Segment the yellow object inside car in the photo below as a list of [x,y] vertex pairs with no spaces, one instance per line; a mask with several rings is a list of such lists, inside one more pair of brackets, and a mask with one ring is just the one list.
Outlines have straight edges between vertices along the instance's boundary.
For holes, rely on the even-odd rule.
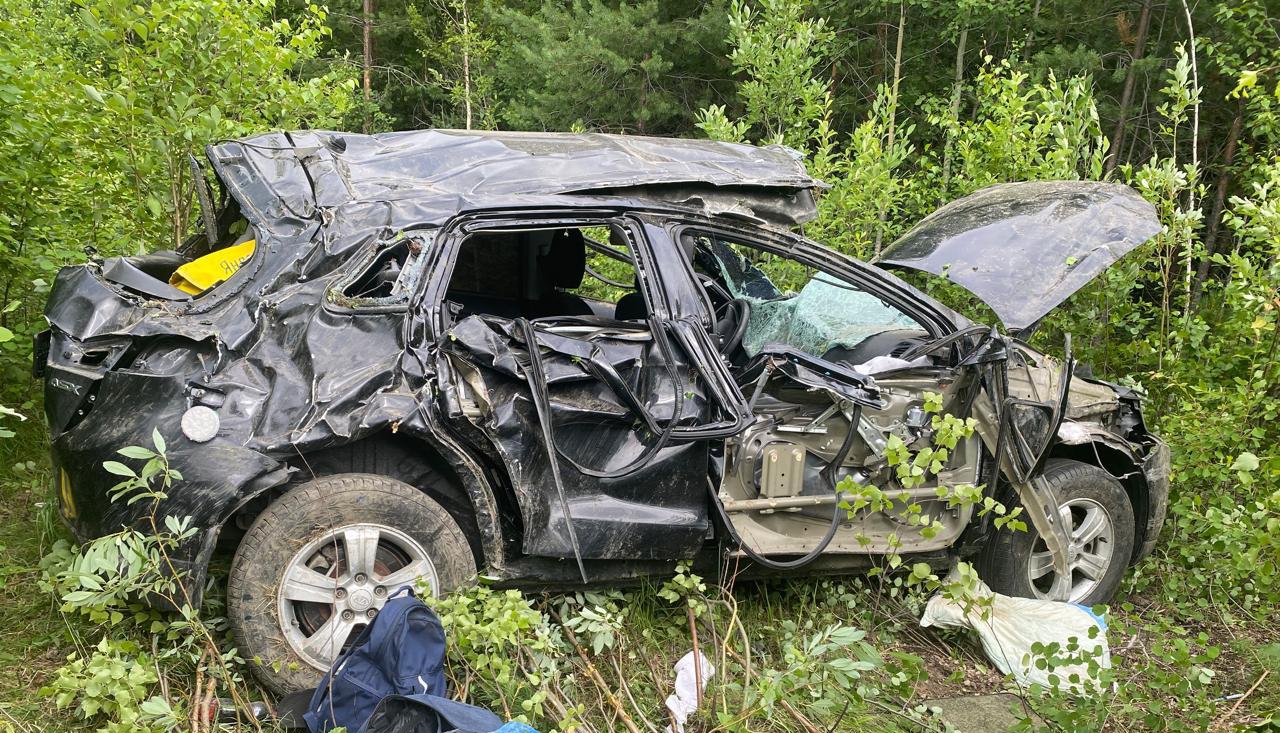
[[170,278],[169,284],[182,291],[194,295],[199,295],[227,279],[236,272],[253,254],[256,242],[252,239],[205,255],[179,267]]

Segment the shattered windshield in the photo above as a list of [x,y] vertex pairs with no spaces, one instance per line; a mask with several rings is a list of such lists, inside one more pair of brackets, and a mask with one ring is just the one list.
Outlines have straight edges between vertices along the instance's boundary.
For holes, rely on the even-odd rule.
[[792,260],[709,234],[690,234],[694,249],[695,268],[721,285],[731,297],[745,300],[752,306],[742,345],[748,355],[755,356],[766,344],[777,343],[788,345],[821,358],[834,348],[851,349],[875,334],[902,329],[923,329],[915,320],[876,297],[829,273],[814,270]]

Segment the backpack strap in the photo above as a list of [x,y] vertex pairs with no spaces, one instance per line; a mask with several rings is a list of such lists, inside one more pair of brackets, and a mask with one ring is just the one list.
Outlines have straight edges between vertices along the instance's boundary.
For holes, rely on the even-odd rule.
[[384,698],[373,711],[361,733],[397,733],[404,731],[439,733],[492,733],[503,725],[502,719],[489,710],[439,696],[428,694],[405,695],[390,695]]
[[285,730],[307,730],[308,726],[304,718],[305,713],[310,712],[309,704],[315,692],[314,688],[292,692],[279,699],[273,707],[275,715],[275,724]]

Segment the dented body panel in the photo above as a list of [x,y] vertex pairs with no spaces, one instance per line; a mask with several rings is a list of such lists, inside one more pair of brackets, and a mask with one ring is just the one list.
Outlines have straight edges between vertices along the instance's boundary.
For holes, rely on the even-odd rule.
[[1123,256],[1162,229],[1153,206],[1129,187],[1113,183],[1073,181],[1037,181],[994,185],[943,206],[886,248],[879,261],[885,265],[920,270],[947,278],[979,296],[1014,333],[1027,329]]
[[[394,436],[449,473],[457,492],[447,507],[467,522],[479,562],[506,582],[551,582],[576,558],[583,581],[621,578],[748,544],[766,555],[793,556],[813,551],[834,505],[833,480],[885,481],[884,443],[891,434],[915,443],[931,435],[919,412],[924,392],[941,392],[950,411],[979,418],[978,435],[957,449],[940,482],[978,483],[990,476],[1000,408],[981,364],[1007,363],[1007,390],[1023,399],[1047,401],[1062,387],[1062,365],[991,330],[988,334],[892,275],[826,249],[785,230],[812,217],[818,183],[787,150],[718,143],[610,136],[436,131],[368,136],[309,131],[271,134],[209,147],[209,161],[227,195],[217,221],[246,220],[242,233],[221,225],[213,238],[223,246],[253,235],[256,253],[237,271],[201,296],[164,296],[165,255],[91,262],[62,269],[49,297],[47,353],[37,353],[64,516],[81,539],[148,524],[150,512],[106,500],[114,478],[100,467],[122,446],[147,444],[157,428],[182,479],[157,514],[191,517],[198,534],[175,554],[192,572],[187,590],[197,601],[205,566],[227,521],[309,478],[327,451]],[[790,330],[762,328],[760,318],[786,309],[793,292],[740,298],[742,350],[722,352],[726,311],[706,287],[723,270],[706,266],[729,251],[718,239],[799,263],[897,314],[883,322],[842,324],[839,338],[781,343]],[[1136,396],[1113,386],[1076,379],[1051,450],[1102,446],[1108,467],[1143,499],[1141,555],[1149,551],[1164,517],[1168,451],[1142,424]],[[635,272],[631,317],[591,300],[578,314],[556,311],[586,231],[608,230]],[[511,313],[453,293],[464,246],[487,237],[512,264]],[[854,568],[887,551],[900,520],[884,514],[861,516],[836,530],[816,568]],[[944,525],[932,539],[906,541],[903,552],[956,553],[979,519],[926,496],[934,483],[917,492]],[[213,439],[194,441],[180,426],[192,408],[206,408],[218,416]],[[761,467],[791,460],[792,476]],[[479,261],[475,273],[501,269],[500,262]],[[200,253],[203,235],[174,263]],[[857,369],[886,362],[893,368],[875,374]]]

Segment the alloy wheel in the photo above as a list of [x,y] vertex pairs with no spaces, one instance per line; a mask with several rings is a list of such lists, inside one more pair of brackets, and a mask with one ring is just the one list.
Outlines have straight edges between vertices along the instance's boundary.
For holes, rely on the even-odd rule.
[[1114,557],[1115,539],[1114,523],[1107,509],[1094,499],[1078,498],[1066,502],[1058,508],[1061,519],[1069,534],[1068,559],[1068,576],[1061,576],[1055,571],[1052,556],[1042,538],[1037,538],[1030,555],[1027,570],[1032,589],[1038,598],[1076,602],[1088,596],[1107,575]]
[[376,616],[388,599],[404,586],[414,584],[420,578],[425,579],[434,595],[440,585],[436,570],[425,549],[417,542],[399,530],[379,524],[361,523],[336,528],[307,543],[292,557],[279,584],[277,603],[281,627],[291,648],[310,665],[326,672],[337,657]]

